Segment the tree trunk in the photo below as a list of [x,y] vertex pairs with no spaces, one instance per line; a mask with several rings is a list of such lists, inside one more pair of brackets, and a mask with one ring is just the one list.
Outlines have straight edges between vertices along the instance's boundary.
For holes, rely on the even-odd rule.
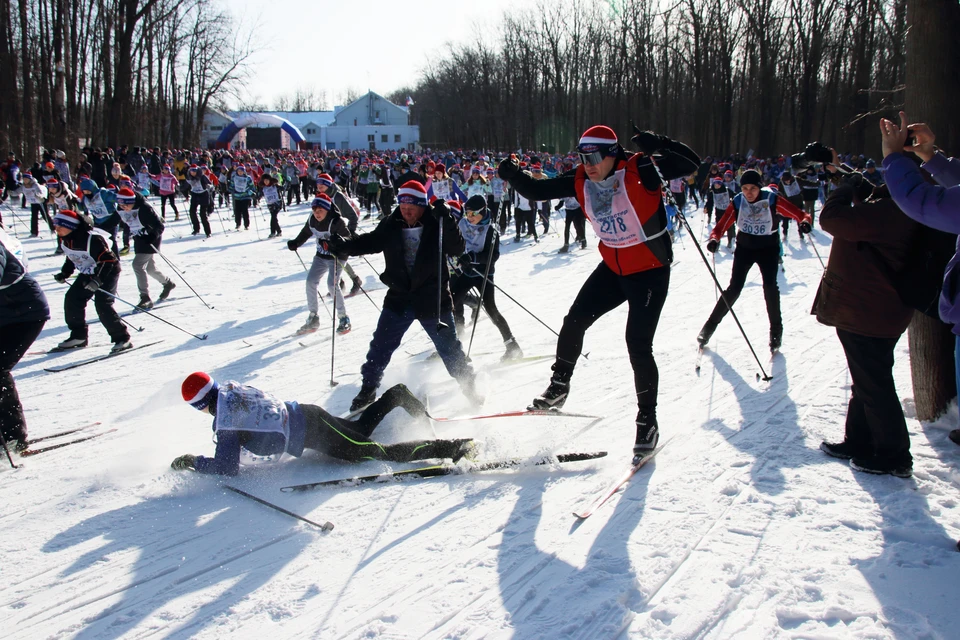
[[[928,123],[936,134],[938,146],[955,153],[960,149],[960,125],[955,116],[956,105],[960,100],[960,49],[956,35],[960,26],[960,5],[955,2],[940,0],[909,0],[907,19],[908,27],[906,49],[906,111],[909,117]],[[944,412],[951,399],[957,395],[954,361],[954,338],[948,326],[916,312],[909,329],[910,358],[917,417],[922,420],[934,420]]]

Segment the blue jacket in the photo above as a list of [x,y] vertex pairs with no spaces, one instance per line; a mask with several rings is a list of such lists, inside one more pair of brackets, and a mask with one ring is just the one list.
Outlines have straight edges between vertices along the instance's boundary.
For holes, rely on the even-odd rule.
[[214,457],[197,456],[195,463],[196,471],[205,474],[234,475],[238,474],[241,449],[246,449],[255,455],[266,456],[287,453],[295,457],[302,455],[304,447],[305,431],[305,418],[297,402],[285,402],[289,415],[289,438],[284,449],[284,434],[271,432],[231,431],[223,430],[218,433],[216,449]]
[[12,324],[48,320],[50,316],[47,300],[39,284],[24,268],[22,264],[4,244],[0,241],[0,327]]
[[[901,153],[891,153],[883,161],[886,183],[892,198],[907,216],[926,226],[949,233],[960,235],[960,159],[948,159],[939,153],[923,166],[941,186],[928,184],[914,162]],[[946,267],[939,307],[940,318],[946,323],[952,324],[954,333],[960,336],[960,237],[958,237],[957,251]]]

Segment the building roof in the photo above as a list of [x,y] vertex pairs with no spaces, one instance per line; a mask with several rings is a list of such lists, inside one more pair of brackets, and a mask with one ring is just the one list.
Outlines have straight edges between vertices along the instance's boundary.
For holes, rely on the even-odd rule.
[[[309,111],[301,112],[279,111],[259,111],[255,113],[262,113],[275,115],[285,119],[292,123],[296,128],[302,129],[309,125],[322,126],[327,126],[334,123],[334,111]],[[231,111],[227,115],[230,119],[234,119],[247,112]]]

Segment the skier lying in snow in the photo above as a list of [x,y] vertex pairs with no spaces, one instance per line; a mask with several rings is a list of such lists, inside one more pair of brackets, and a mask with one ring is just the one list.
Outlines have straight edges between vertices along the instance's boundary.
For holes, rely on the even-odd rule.
[[286,453],[298,457],[308,448],[342,460],[353,462],[369,459],[402,462],[434,458],[450,458],[455,462],[469,453],[473,441],[469,439],[411,441],[388,445],[369,440],[371,434],[387,414],[395,408],[402,407],[413,417],[426,416],[426,411],[422,403],[402,384],[392,387],[370,406],[354,421],[333,416],[319,406],[282,401],[255,388],[232,381],[226,381],[222,387],[206,373],[198,372],[189,375],[182,384],[182,397],[195,408],[214,416],[213,429],[216,434],[216,452],[214,458],[185,454],[175,459],[170,466],[177,470],[192,470],[206,474],[234,475],[238,473],[241,448],[262,456]]

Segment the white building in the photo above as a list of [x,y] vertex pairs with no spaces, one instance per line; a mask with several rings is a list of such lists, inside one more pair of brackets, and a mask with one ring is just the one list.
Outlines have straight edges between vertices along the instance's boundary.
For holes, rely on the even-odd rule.
[[[305,141],[300,145],[305,148],[326,149],[415,150],[419,148],[419,126],[409,124],[409,108],[397,105],[372,91],[344,107],[337,106],[331,111],[297,112],[267,111],[262,113],[274,115],[287,120],[301,132]],[[220,112],[208,110],[204,120],[203,133],[207,147],[217,146],[218,138],[231,123],[246,112]],[[246,129],[241,129],[229,143],[230,148],[247,148]],[[278,139],[286,143],[291,138],[281,131]]]

